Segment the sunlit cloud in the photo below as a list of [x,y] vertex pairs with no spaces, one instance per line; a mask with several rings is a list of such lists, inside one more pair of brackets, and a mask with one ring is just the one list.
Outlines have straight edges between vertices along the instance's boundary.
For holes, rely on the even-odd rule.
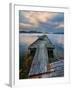
[[21,29],[27,28],[31,28],[34,27],[30,24],[29,24],[25,23],[27,24],[21,23],[19,25],[20,30]]
[[19,17],[19,29],[20,31],[23,30],[28,32],[29,31],[46,32],[50,33],[49,32],[51,31],[52,33],[53,31],[57,32],[57,30],[62,30],[60,31],[64,30],[64,13],[54,12],[48,12],[40,11],[42,12],[38,11],[28,11],[20,10]]
[[[26,12],[22,11],[20,12],[22,17],[25,17],[25,21],[27,22],[31,25],[35,26],[39,26],[37,25],[41,22],[46,22],[51,19],[55,16],[57,15],[57,13],[47,12],[38,12],[30,11]],[[27,18],[27,21],[26,20]],[[21,23],[21,22],[20,21],[20,23]]]
[[56,29],[63,28],[64,28],[64,24],[62,23],[60,23],[56,28]]
[[57,15],[57,13],[53,13],[49,12],[51,13],[45,12],[30,12],[28,13],[29,12],[25,13],[26,18],[28,18],[30,23],[34,25],[37,25],[41,22],[46,22],[51,19],[55,16]]

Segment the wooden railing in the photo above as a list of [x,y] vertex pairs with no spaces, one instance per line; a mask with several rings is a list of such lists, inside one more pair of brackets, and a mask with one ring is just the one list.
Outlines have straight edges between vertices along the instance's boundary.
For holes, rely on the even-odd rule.
[[64,74],[64,60],[60,60],[49,64],[48,67],[49,76],[51,77],[56,76],[63,76]]

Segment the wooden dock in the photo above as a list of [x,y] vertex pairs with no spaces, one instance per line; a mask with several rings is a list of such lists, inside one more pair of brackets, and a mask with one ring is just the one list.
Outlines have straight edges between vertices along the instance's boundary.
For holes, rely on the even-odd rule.
[[54,44],[53,46],[51,42],[46,35],[42,35],[44,36],[39,37],[36,41],[31,44],[29,48],[30,52],[33,56],[34,57],[32,62],[28,76],[33,78],[34,77],[41,77],[41,78],[45,77],[49,77],[62,76],[64,75],[64,63],[62,59],[62,61],[52,62],[54,63],[49,63],[49,60],[54,60],[54,52],[53,54]]

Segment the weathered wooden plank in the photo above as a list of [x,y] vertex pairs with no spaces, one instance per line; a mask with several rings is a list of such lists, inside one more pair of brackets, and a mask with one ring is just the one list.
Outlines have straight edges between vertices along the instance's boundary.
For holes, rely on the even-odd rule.
[[45,44],[41,43],[43,44],[40,44],[36,51],[36,53],[33,60],[29,74],[30,75],[28,76],[37,74],[47,72],[48,59],[48,55],[47,50],[45,46]]

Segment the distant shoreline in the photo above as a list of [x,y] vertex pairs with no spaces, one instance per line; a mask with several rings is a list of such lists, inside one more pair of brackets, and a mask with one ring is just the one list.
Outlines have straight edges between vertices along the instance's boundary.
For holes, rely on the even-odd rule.
[[64,32],[61,32],[49,33],[37,32],[29,32],[23,31],[19,31],[20,34],[24,34],[22,33],[29,34],[64,34]]

